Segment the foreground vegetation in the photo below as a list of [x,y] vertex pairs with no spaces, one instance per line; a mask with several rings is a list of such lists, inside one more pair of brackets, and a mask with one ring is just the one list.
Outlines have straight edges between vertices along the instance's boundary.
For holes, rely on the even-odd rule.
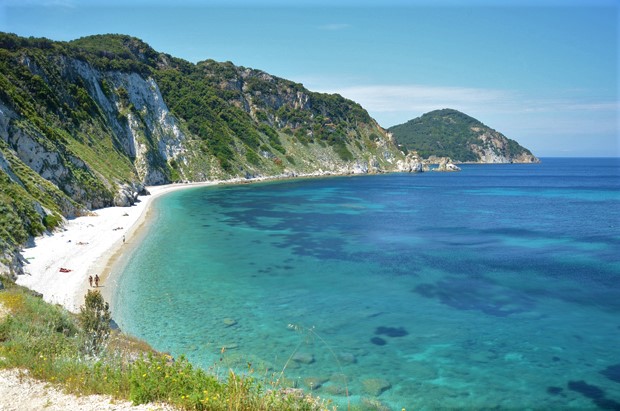
[[253,377],[252,368],[243,377],[230,370],[226,379],[213,375],[193,366],[185,358],[173,359],[167,355],[156,352],[144,343],[110,330],[109,322],[110,316],[108,307],[98,292],[89,292],[80,313],[75,315],[58,306],[48,304],[27,290],[2,277],[5,289],[0,291],[0,309],[10,313],[3,318],[0,314],[0,368],[13,368],[26,369],[32,377],[49,382],[75,395],[104,394],[117,399],[131,400],[136,404],[162,401],[182,410],[327,410],[326,403],[295,389],[288,389],[280,385],[278,379],[267,381]]

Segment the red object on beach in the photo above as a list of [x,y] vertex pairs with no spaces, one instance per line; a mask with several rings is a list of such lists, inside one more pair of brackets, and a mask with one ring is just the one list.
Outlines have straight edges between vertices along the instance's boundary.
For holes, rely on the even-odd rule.
[[61,272],[66,273],[72,271],[72,270],[62,267],[58,270]]

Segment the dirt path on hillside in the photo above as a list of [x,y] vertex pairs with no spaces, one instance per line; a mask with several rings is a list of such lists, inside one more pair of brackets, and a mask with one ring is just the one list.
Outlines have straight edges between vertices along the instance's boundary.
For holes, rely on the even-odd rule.
[[18,370],[13,369],[9,370],[0,370],[0,411],[64,411],[68,410],[87,411],[174,411],[174,407],[152,404],[133,406],[128,402],[113,401],[111,397],[99,395],[84,396],[80,397],[73,395],[67,394],[45,383],[33,379]]

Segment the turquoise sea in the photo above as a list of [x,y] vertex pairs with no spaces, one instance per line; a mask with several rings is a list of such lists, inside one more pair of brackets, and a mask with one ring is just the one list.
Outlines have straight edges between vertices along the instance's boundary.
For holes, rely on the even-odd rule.
[[176,356],[184,354],[194,363],[224,375],[229,367],[269,379],[282,378],[346,409],[348,404],[397,410],[466,409],[620,409],[620,159],[546,159],[534,165],[464,165],[460,173],[395,174],[298,180],[199,188],[174,192],[154,201],[154,218],[141,242],[115,269],[122,271],[112,304],[114,318],[122,329]]

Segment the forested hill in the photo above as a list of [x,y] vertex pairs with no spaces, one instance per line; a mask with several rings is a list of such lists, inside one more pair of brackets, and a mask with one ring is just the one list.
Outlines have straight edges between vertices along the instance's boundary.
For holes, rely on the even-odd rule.
[[78,215],[86,210],[113,205],[130,205],[144,186],[179,181],[198,181],[266,176],[288,176],[313,173],[359,173],[400,170],[405,158],[388,135],[359,104],[337,95],[311,92],[300,84],[273,76],[262,71],[208,60],[195,64],[156,51],[139,39],[123,35],[96,35],[64,43],[0,33],[0,252],[59,224],[63,217]]
[[530,151],[502,134],[490,128],[479,121],[461,112],[451,109],[443,109],[430,112],[400,125],[394,126],[389,129],[398,143],[408,150],[416,150],[423,157],[448,157],[457,162],[504,163],[531,163],[539,161]]

